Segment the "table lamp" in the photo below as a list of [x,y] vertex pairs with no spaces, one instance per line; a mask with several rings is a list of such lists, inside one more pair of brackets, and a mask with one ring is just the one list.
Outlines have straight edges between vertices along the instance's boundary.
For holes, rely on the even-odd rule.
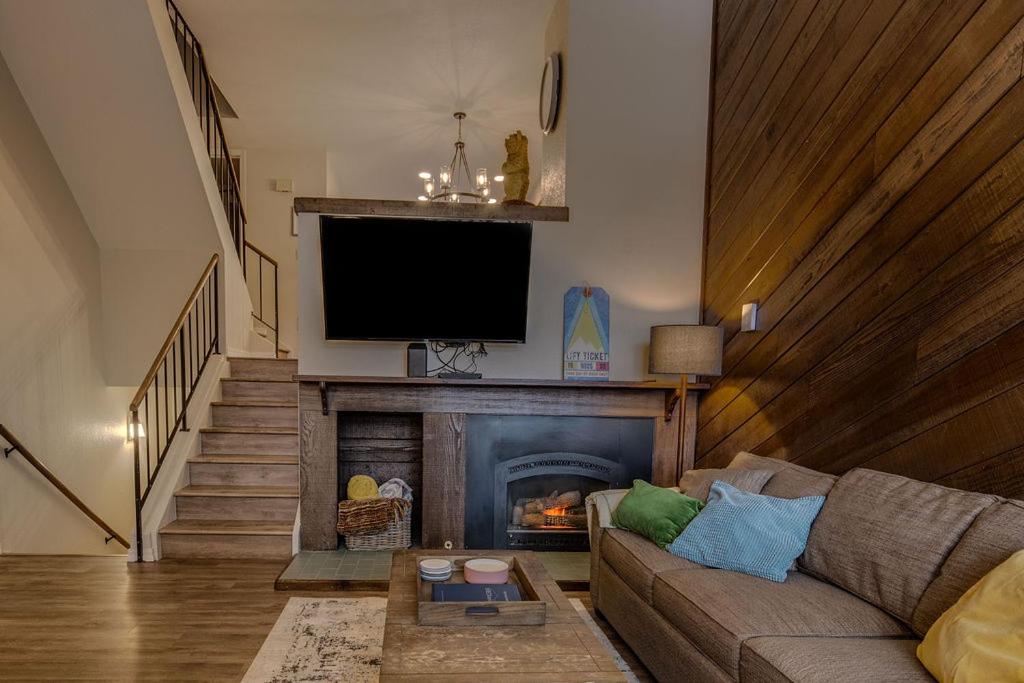
[[682,450],[685,426],[686,395],[689,375],[720,376],[722,372],[724,330],[720,327],[689,324],[651,326],[650,331],[649,374],[680,374],[680,384],[674,395],[670,397],[666,406],[666,420],[670,419],[676,402],[680,402],[680,421],[676,479],[681,476]]

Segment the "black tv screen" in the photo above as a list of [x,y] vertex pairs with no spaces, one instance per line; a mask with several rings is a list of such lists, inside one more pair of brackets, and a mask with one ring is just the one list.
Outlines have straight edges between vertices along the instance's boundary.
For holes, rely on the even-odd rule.
[[325,335],[328,340],[399,340],[525,342],[526,335],[532,224],[521,223],[366,217],[362,218],[321,218],[322,273],[324,296]]

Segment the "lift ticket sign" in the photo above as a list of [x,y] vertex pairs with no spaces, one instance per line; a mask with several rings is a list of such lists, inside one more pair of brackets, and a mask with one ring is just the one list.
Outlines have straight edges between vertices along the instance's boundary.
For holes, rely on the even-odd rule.
[[563,379],[570,380],[608,381],[610,375],[610,334],[609,295],[601,288],[585,286],[569,288],[564,297],[563,354]]

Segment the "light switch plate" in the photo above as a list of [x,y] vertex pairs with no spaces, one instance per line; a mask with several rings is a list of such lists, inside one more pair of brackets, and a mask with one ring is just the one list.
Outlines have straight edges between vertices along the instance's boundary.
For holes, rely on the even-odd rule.
[[742,305],[741,326],[741,332],[747,332],[756,331],[757,327],[758,302],[747,303]]

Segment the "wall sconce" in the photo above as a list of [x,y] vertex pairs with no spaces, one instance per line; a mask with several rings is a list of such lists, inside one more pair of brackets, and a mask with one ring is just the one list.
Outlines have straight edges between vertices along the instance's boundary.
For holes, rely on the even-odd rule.
[[145,429],[141,423],[132,424],[130,415],[127,420],[127,441],[131,442],[135,441],[136,429],[140,438],[145,439],[146,435]]
[[757,317],[759,306],[757,302],[743,304],[741,316],[741,332],[751,332],[757,330]]

